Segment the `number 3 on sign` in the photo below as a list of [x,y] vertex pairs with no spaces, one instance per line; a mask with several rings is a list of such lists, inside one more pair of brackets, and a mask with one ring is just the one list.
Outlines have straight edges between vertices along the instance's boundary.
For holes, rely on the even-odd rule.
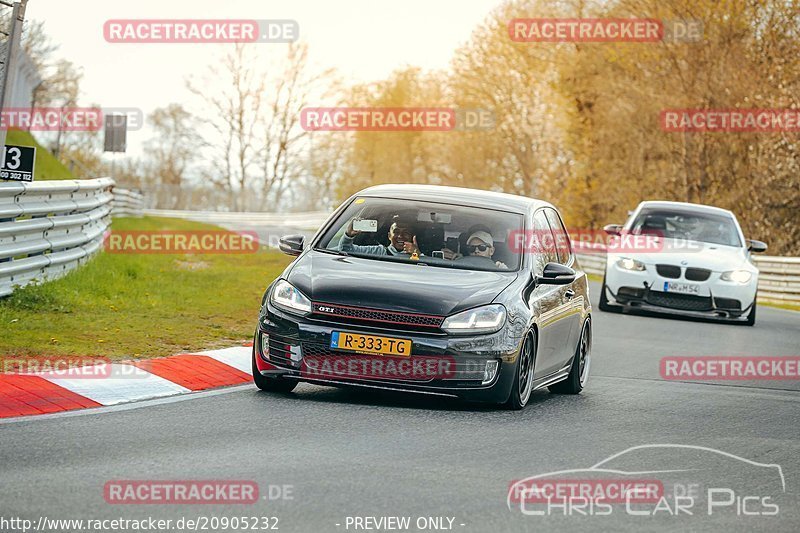
[[10,170],[16,170],[20,167],[21,161],[21,150],[17,147],[9,147],[3,146],[3,168]]
[[2,156],[0,159],[0,180],[8,180],[29,182],[33,182],[36,151],[36,147],[6,145],[1,152]]

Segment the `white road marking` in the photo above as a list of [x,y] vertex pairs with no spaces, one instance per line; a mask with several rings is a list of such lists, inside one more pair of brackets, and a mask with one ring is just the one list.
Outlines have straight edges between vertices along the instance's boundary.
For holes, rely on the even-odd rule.
[[130,365],[113,363],[111,367],[110,377],[94,378],[64,378],[41,376],[49,381],[72,392],[90,399],[105,406],[191,392],[190,390],[165,379]]
[[248,374],[252,375],[252,347],[241,346],[235,347],[197,352],[196,355],[204,355],[212,358],[222,363],[237,369]]

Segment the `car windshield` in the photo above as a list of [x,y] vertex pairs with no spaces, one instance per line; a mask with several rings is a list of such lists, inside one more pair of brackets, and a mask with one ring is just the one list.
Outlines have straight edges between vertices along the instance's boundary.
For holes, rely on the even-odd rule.
[[411,200],[368,197],[358,197],[344,210],[315,246],[317,250],[378,260],[394,261],[457,269],[500,271],[517,271],[520,265],[520,255],[511,251],[507,244],[508,232],[522,229],[523,215],[489,209]]
[[658,209],[643,209],[637,216],[631,227],[631,233],[638,234],[658,235],[666,238],[681,239],[730,246],[742,246],[735,223],[730,216],[685,211]]

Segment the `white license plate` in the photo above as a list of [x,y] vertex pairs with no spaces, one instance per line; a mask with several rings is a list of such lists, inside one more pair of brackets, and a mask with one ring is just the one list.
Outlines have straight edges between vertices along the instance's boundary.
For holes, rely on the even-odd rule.
[[692,294],[699,295],[699,290],[700,286],[696,284],[673,282],[664,282],[664,286],[663,288],[664,292],[670,292],[688,294]]

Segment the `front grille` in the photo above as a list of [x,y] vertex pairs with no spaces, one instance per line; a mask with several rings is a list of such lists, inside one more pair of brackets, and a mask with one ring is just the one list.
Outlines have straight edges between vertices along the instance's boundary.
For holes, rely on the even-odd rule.
[[712,309],[711,298],[693,295],[655,291],[650,291],[647,296],[646,301],[653,305],[670,308],[677,309],[695,311],[708,311]]
[[311,316],[331,318],[344,322],[377,323],[384,325],[392,325],[410,328],[417,328],[438,329],[444,320],[443,316],[408,313],[339,305],[320,302],[314,302]]
[[303,357],[316,356],[330,356],[337,355],[337,353],[329,348],[327,345],[314,343],[303,342],[301,345],[302,347],[302,353]]
[[706,281],[710,277],[711,271],[707,269],[699,268],[690,268],[692,267],[686,269],[685,274],[685,279],[693,281],[700,281],[698,282]]
[[656,264],[656,270],[659,275],[666,278],[676,279],[680,278],[681,272],[681,268],[678,266],[662,264]]

